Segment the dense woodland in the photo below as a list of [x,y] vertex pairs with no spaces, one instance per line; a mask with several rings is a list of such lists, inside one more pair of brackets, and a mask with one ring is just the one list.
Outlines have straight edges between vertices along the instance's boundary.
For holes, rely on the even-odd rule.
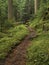
[[[3,60],[5,60],[11,51],[12,49],[13,51],[13,47],[14,49],[16,45],[16,47],[21,44],[21,40],[22,42],[26,37],[26,36],[30,35],[29,38],[28,42],[29,40],[30,42],[31,40],[30,45],[31,46],[27,47],[26,52],[26,59],[27,57],[26,61],[27,59],[26,65],[49,65],[49,0],[0,0],[0,60],[1,60]],[[0,62],[1,65],[2,65],[1,62],[1,61]],[[31,29],[32,31],[29,30]],[[21,63],[20,65],[22,65]]]

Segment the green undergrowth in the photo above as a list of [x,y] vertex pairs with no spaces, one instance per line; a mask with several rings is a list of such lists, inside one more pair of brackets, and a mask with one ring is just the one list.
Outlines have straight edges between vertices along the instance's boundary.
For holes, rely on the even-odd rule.
[[31,42],[31,44],[27,50],[27,64],[25,65],[49,65],[49,31],[45,33],[41,33],[38,37],[33,39]]
[[49,20],[42,21],[44,20],[42,19],[40,20],[37,18],[33,20],[31,24],[30,22],[30,27],[35,29],[37,33],[40,33],[44,31],[48,31],[49,29]]
[[26,53],[27,57],[27,61],[26,65],[49,65],[49,20],[47,19],[43,20],[43,18],[39,19],[40,18],[36,18],[30,23],[30,27],[34,29],[36,31],[37,35],[36,37],[31,40],[31,44],[28,48],[27,51],[27,55]]
[[29,32],[27,28],[23,25],[19,25],[17,26],[16,26],[6,31],[8,32],[4,33],[1,33],[0,31],[0,59],[4,59],[7,55],[10,50],[11,52],[12,47],[15,47],[13,46],[18,45],[25,36],[28,35]]

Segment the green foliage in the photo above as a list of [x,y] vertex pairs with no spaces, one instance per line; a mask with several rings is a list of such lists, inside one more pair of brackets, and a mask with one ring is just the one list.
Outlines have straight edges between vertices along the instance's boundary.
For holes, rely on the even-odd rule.
[[[7,55],[10,50],[11,52],[12,47],[14,47],[14,46],[19,44],[24,37],[29,33],[27,28],[23,25],[18,25],[20,26],[17,26],[6,31],[8,32],[5,34],[0,32],[1,37],[0,38],[0,59],[4,59]],[[2,34],[4,35],[1,35]]]
[[3,21],[4,23],[4,21],[7,17],[7,10],[8,12],[7,5],[7,1],[5,0],[4,1],[2,0],[0,2],[0,21]]
[[[14,16],[17,21],[21,21],[23,17],[24,15],[25,17],[25,13],[29,18],[29,14],[31,16],[33,16],[32,13],[33,14],[33,7],[34,9],[33,5],[33,1],[32,0],[28,1],[30,0],[13,0],[13,10]],[[5,21],[7,19],[8,15],[8,4],[7,6],[8,2],[7,0],[2,1],[4,0],[1,0],[0,3],[0,19],[1,21]],[[31,14],[30,11],[32,12]],[[29,9],[30,7],[30,10]],[[32,8],[32,9],[31,9],[31,8]]]
[[[30,0],[13,0],[13,8],[14,20],[16,20],[18,23],[18,21],[22,22],[26,21],[32,17],[34,16],[32,15],[34,11],[33,10],[34,8],[32,3],[34,2],[32,0],[28,1]],[[11,21],[9,22],[7,21],[8,17],[8,0],[3,0],[5,1],[1,0],[0,3],[0,31],[4,30],[5,29],[10,27],[11,25],[12,24],[14,23],[11,23]],[[30,7],[30,11],[29,9]]]
[[1,20],[0,28],[0,32],[5,32],[10,28],[16,26],[14,24],[15,22],[10,20],[10,21],[7,20],[3,22]]
[[[37,37],[32,39],[31,44],[28,48],[27,51],[27,61],[26,65],[49,65],[49,17],[48,19],[49,15],[48,7],[49,9],[48,4],[49,1],[47,0],[41,0],[40,4],[40,8],[34,20],[30,23],[30,27],[34,28],[37,33],[38,36]],[[47,12],[48,10],[48,14]],[[46,4],[46,2],[47,2],[47,3]],[[45,15],[45,13],[46,13],[46,14]]]
[[28,60],[26,65],[49,65],[49,31],[46,33],[42,33],[41,35],[34,39],[33,40],[31,43],[31,45],[28,49],[27,52],[27,58]]

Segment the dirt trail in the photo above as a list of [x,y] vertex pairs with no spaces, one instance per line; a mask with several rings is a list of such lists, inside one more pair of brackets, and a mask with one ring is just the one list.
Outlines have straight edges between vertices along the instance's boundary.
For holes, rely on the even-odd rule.
[[28,28],[30,32],[31,33],[27,36],[25,38],[19,45],[14,48],[11,54],[9,54],[4,64],[5,65],[26,65],[26,50],[28,46],[29,46],[31,41],[30,40],[31,37],[35,37],[36,36],[34,31],[30,28],[28,26]]

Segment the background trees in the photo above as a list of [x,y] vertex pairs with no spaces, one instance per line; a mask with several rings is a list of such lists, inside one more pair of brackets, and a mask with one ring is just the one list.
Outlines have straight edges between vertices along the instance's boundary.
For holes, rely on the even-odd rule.
[[[1,20],[5,21],[5,19],[10,18],[14,16],[16,21],[19,21],[23,19],[24,17],[25,19],[25,15],[27,15],[29,19],[30,15],[29,17],[30,13],[32,17],[33,12],[34,8],[33,10],[34,6],[33,8],[34,3],[33,5],[33,0],[28,1],[30,0],[13,0],[13,5],[11,0],[10,1],[8,0],[3,0],[5,1],[1,1],[0,4],[0,11],[1,17],[0,15],[0,20],[3,19]],[[28,11],[32,11],[32,13],[31,13]],[[9,6],[8,7],[8,5],[9,5]],[[13,7],[12,8],[12,6],[13,6]],[[28,10],[29,9],[31,10]],[[12,13],[12,11],[13,11],[13,12]],[[8,15],[8,16],[7,17],[7,15]]]
[[[34,18],[34,15],[35,13],[38,15],[38,13],[40,14],[41,12],[43,12],[44,8],[49,4],[49,1],[48,0],[41,0],[39,1],[39,0],[13,0],[13,3],[12,0],[4,0],[4,1],[2,0],[0,1],[0,24],[2,24],[3,25],[3,22],[5,24],[5,22],[8,18],[12,18],[13,19],[14,18],[16,22],[18,21],[19,22],[21,21],[22,22],[26,21]],[[37,12],[39,12],[37,13]],[[9,5],[9,6],[8,6]],[[0,26],[1,26],[1,25]]]

